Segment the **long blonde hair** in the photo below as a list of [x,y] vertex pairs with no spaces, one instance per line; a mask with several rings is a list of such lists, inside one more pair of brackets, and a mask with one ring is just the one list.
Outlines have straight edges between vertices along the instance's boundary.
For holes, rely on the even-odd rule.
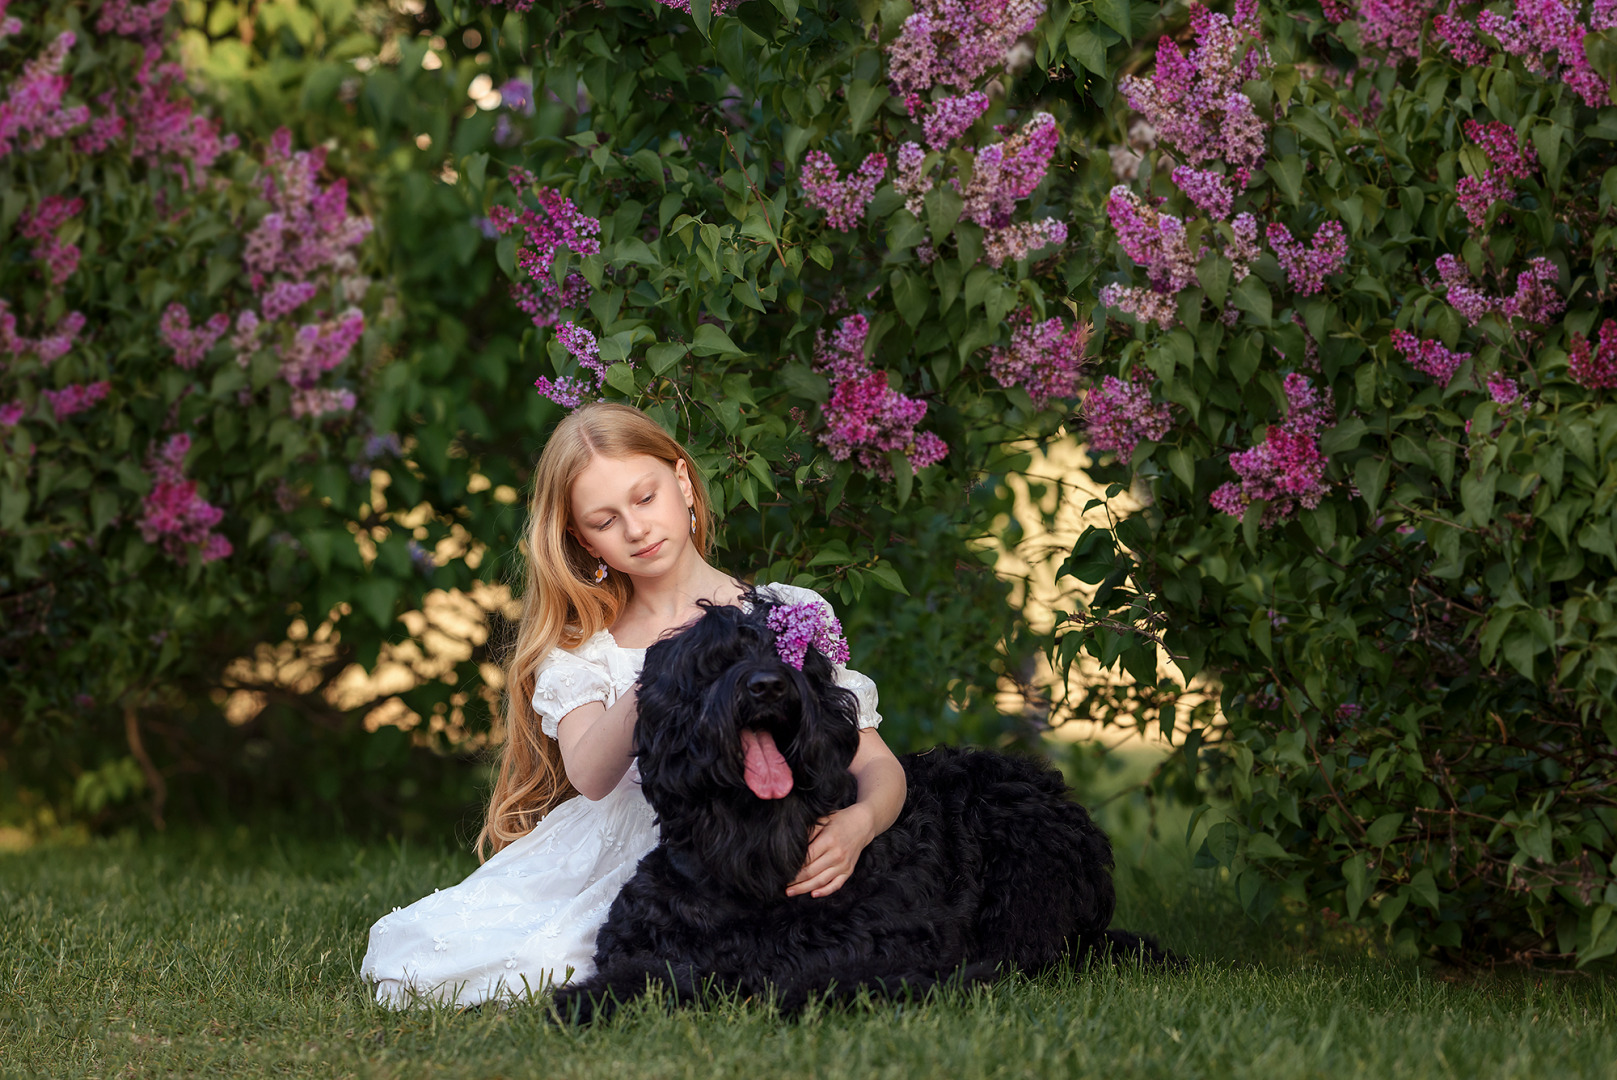
[[557,742],[543,733],[532,703],[539,663],[555,647],[571,648],[615,623],[634,591],[624,574],[613,574],[595,585],[596,561],[569,532],[573,483],[596,457],[624,458],[647,454],[672,467],[684,460],[691,484],[696,524],[693,542],[703,559],[708,556],[712,534],[709,499],[695,461],[683,447],[642,411],[618,403],[598,402],[579,407],[559,423],[543,449],[534,474],[528,525],[523,548],[526,559],[521,618],[505,667],[504,731],[498,771],[477,848],[481,860],[527,833],[551,808],[576,794],[566,778]]

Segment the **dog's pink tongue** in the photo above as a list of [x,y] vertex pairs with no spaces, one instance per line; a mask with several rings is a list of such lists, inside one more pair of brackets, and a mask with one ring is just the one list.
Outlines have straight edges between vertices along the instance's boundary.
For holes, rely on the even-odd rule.
[[791,770],[768,732],[743,729],[740,734],[745,757],[745,780],[750,790],[760,799],[780,799],[790,793],[794,783]]

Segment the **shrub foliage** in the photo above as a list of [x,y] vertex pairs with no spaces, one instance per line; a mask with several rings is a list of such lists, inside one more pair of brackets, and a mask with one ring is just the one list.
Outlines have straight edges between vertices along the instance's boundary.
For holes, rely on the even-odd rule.
[[[1617,123],[1608,88],[1617,71],[1610,5],[1548,1],[1477,5],[1323,1],[1217,13],[1160,9],[1165,35],[1107,104],[1113,184],[1105,224],[1114,244],[1096,301],[1100,364],[1087,400],[1092,449],[1146,485],[1148,511],[1079,541],[1065,569],[1097,588],[1088,607],[1067,620],[1056,655],[1069,662],[1080,648],[1130,669],[1143,684],[1139,702],[1173,730],[1172,702],[1193,678],[1217,691],[1224,722],[1194,726],[1162,780],[1194,761],[1233,804],[1208,818],[1199,860],[1230,869],[1247,910],[1259,918],[1285,897],[1381,928],[1399,948],[1589,961],[1617,952],[1617,741],[1612,444],[1617,438],[1617,323],[1610,322]],[[1157,644],[1174,654],[1182,679],[1156,683]],[[1081,57],[1083,30],[1064,39]]]

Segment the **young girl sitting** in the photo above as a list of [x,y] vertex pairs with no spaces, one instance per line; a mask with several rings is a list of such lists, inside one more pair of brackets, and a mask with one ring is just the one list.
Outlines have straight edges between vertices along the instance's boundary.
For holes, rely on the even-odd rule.
[[[463,882],[382,917],[372,928],[361,974],[375,983],[378,1000],[395,1008],[424,1000],[467,1005],[528,996],[593,972],[594,939],[616,894],[658,838],[654,815],[640,791],[631,744],[637,708],[634,687],[647,645],[702,615],[697,601],[740,604],[745,586],[709,564],[710,510],[700,475],[689,453],[644,414],[627,406],[599,402],[576,409],[556,427],[537,464],[527,540],[527,583],[516,641],[507,665],[506,731],[501,762],[477,848],[486,861]],[[878,735],[877,691],[870,678],[837,665],[837,681],[858,695],[861,738],[851,769],[858,781],[858,800],[817,825],[803,867],[786,894],[830,895],[847,880],[865,846],[895,821],[905,798],[904,771]],[[787,603],[825,602],[812,590],[774,583],[758,589]]]

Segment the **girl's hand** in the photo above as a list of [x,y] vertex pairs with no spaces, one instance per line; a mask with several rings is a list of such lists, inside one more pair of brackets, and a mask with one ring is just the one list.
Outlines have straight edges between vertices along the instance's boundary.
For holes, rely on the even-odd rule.
[[808,893],[817,898],[829,895],[841,888],[853,871],[860,854],[876,835],[873,816],[868,808],[859,802],[819,820],[812,832],[804,866],[787,888],[787,895],[792,896]]

